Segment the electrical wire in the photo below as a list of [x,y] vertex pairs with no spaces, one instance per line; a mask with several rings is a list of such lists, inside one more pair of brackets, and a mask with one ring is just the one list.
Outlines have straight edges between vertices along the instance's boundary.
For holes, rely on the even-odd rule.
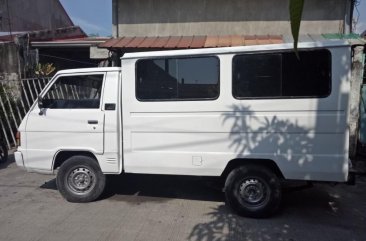
[[60,57],[51,55],[43,54],[39,54],[39,56],[41,56],[53,58],[67,61],[71,62],[75,62],[83,64],[85,64],[93,66],[97,66],[97,64],[89,62],[80,61],[67,58]]

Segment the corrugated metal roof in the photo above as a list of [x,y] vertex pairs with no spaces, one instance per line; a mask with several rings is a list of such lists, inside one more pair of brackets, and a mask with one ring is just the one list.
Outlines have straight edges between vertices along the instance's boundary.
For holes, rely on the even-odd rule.
[[[209,54],[209,55],[216,54],[224,54],[238,52],[257,51],[261,51],[265,50],[270,51],[282,50],[286,49],[290,50],[293,49],[293,45],[292,41],[287,43],[267,45],[263,48],[262,45],[246,46],[242,46],[232,47],[232,49],[222,48],[200,48],[199,50],[195,49],[176,49],[165,51],[155,50],[157,51],[133,51],[124,53],[122,59],[131,59],[142,58],[159,57],[182,56],[186,56],[198,54],[202,55]],[[323,49],[321,48],[344,47],[349,47],[350,45],[347,41],[339,40],[325,40],[321,41],[314,41],[300,42],[298,46],[299,48],[310,49],[316,48]]]
[[198,48],[223,47],[254,45],[271,44],[275,44],[284,43],[282,35],[256,35],[252,36],[244,35],[227,35],[225,36],[171,36],[163,37],[159,36],[151,37],[126,37],[111,39],[99,45],[99,47],[104,48],[156,48],[175,49]]

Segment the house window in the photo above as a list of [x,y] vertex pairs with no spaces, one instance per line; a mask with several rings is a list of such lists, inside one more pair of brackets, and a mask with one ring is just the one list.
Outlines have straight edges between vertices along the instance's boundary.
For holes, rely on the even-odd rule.
[[58,109],[99,109],[100,103],[101,93],[104,75],[102,74],[97,74],[95,75],[85,75],[67,76],[63,76],[59,77],[44,96],[43,99],[43,105],[45,108]]
[[331,91],[331,53],[327,50],[315,50],[311,51],[300,51],[298,59],[294,52],[259,54],[248,54],[238,55],[233,58],[233,87],[232,92],[234,97],[239,99],[248,98],[302,98],[309,97],[316,98],[327,97]]
[[166,100],[207,100],[219,98],[219,61],[217,57],[195,57],[193,58],[145,59],[138,61],[136,65],[136,95],[137,99],[143,101]]

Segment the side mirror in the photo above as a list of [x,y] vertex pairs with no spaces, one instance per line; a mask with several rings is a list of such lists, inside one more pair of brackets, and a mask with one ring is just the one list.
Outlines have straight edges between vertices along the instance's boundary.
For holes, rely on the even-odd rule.
[[44,107],[43,102],[43,98],[40,96],[38,96],[37,101],[39,109],[45,108]]
[[38,96],[37,99],[37,103],[40,110],[39,115],[43,115],[44,114],[43,111],[44,105],[43,104],[43,100],[41,96]]

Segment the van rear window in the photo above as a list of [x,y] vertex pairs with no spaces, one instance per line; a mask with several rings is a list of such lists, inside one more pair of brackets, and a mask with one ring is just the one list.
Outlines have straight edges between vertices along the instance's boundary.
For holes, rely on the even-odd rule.
[[194,57],[190,58],[175,58],[147,59],[139,60],[136,65],[136,96],[139,101],[151,101],[160,100],[173,101],[177,100],[216,99],[219,95],[219,60],[215,57]]
[[233,63],[232,82],[233,80],[232,92],[234,97],[239,99],[252,98],[299,98],[312,97],[316,98],[327,97],[331,92],[331,53],[327,50],[314,50],[310,51],[300,51],[298,59],[294,52],[254,54],[250,54],[236,55],[233,59]]

